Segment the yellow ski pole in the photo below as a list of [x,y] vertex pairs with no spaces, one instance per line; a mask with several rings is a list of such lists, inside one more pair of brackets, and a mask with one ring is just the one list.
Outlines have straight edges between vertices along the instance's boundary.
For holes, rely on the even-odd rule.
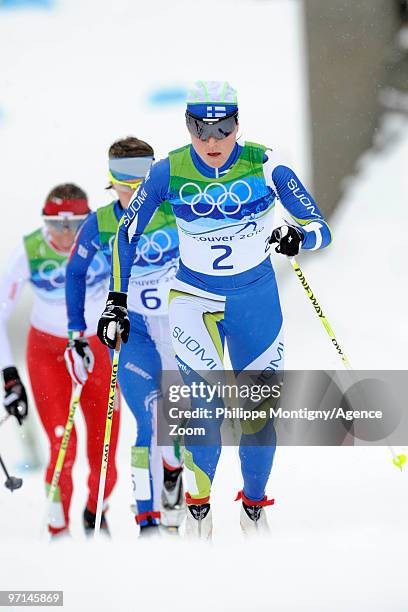
[[[298,277],[323,325],[326,330],[337,353],[341,359],[346,369],[352,371],[351,365],[346,355],[336,338],[332,328],[329,323],[318,301],[295,258],[289,258],[289,260],[293,269]],[[393,464],[402,471],[402,467],[406,463],[407,459],[406,455],[404,454],[397,455],[393,447],[387,445],[392,455]]]
[[352,369],[349,361],[343,350],[338,342],[332,329],[318,301],[299,266],[294,258],[289,258],[291,264],[295,272],[307,294],[318,316],[327,332],[336,351],[340,357],[346,369],[350,370]]
[[78,383],[74,388],[72,393],[68,417],[60,447],[51,483],[47,495],[47,514],[46,523],[48,519],[51,505],[56,491],[63,466],[71,432],[74,424],[74,418],[76,409],[79,403],[83,386]]
[[104,496],[106,476],[108,465],[109,454],[112,423],[116,393],[116,387],[118,366],[119,360],[121,339],[119,334],[117,334],[117,339],[112,361],[112,365],[110,386],[106,420],[104,442],[102,456],[100,477],[99,484],[94,536],[96,539],[99,535],[100,531],[100,526],[102,515]]

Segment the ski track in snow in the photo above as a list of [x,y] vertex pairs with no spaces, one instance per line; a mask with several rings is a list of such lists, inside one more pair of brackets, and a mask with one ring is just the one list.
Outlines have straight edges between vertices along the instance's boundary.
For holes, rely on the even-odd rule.
[[[407,474],[393,468],[386,448],[278,448],[267,493],[277,501],[269,510],[272,538],[261,542],[244,540],[239,529],[239,504],[232,502],[241,483],[236,449],[224,448],[213,487],[214,537],[213,545],[185,543],[174,538],[148,543],[139,541],[129,507],[131,502],[128,454],[136,432],[133,419],[124,408],[118,453],[119,481],[113,495],[108,516],[113,537],[111,542],[86,542],[81,531],[81,514],[85,503],[87,470],[82,415],[78,415],[78,458],[74,470],[75,487],[71,511],[73,540],[49,544],[39,539],[44,508],[42,471],[24,473],[19,464],[22,453],[16,425],[10,420],[0,430],[0,449],[12,474],[24,476],[23,488],[12,494],[0,487],[0,589],[64,589],[66,610],[129,611],[144,609],[176,610],[187,605],[198,611],[363,611],[406,610]],[[241,94],[241,121],[252,140],[281,145],[292,153],[292,163],[304,177],[308,171],[301,75],[297,2],[250,3],[245,0],[226,1],[217,5],[218,20],[232,25],[234,40],[218,38],[219,47],[191,53],[197,34],[191,2],[155,2],[158,20],[154,22],[147,4],[136,9],[130,1],[118,0],[110,12],[106,2],[70,0],[51,13],[1,14],[0,39],[11,57],[1,74],[2,107],[9,122],[1,126],[0,164],[8,180],[2,183],[2,199],[22,213],[18,223],[12,223],[1,247],[5,259],[21,235],[39,223],[39,204],[52,183],[73,179],[86,187],[95,206],[101,204],[106,149],[114,138],[134,132],[160,146],[158,157],[183,142],[184,129],[181,108],[150,109],[143,100],[157,84],[180,82],[181,86],[200,76],[222,78],[226,72]],[[408,210],[403,198],[408,191],[406,164],[408,157],[408,124],[400,123],[397,140],[380,153],[367,153],[331,224],[335,242],[326,252],[301,255],[299,262],[354,368],[405,368],[408,331],[405,315],[407,296],[403,249]],[[286,366],[295,369],[340,367],[339,361],[297,278],[284,260],[275,257],[286,325]],[[265,49],[254,68],[266,78],[256,80],[259,95],[269,106],[253,107],[253,80],[245,76],[253,70],[253,52],[236,42],[255,35],[259,49]],[[222,59],[232,43],[237,56],[227,69]],[[115,34],[124,33],[123,56],[117,54]],[[44,433],[38,433],[45,454]],[[67,77],[67,62],[74,76]],[[216,6],[209,0],[207,11]]]

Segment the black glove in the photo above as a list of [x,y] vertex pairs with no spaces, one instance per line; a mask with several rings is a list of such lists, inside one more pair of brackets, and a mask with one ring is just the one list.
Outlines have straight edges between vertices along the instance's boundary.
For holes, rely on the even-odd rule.
[[299,253],[300,245],[304,238],[303,232],[297,227],[289,225],[284,225],[273,230],[272,234],[269,240],[269,244],[278,243],[275,250],[278,253],[292,257]]
[[127,304],[127,296],[125,293],[113,292],[109,292],[105,309],[100,318],[98,323],[97,334],[101,342],[109,347],[114,349],[116,346],[117,332],[120,335],[123,342],[127,344],[130,328],[130,322],[128,317]]
[[4,407],[10,415],[15,416],[21,426],[23,420],[27,417],[28,409],[28,404],[26,392],[15,367],[8,367],[3,370],[3,375],[5,395],[3,402]]

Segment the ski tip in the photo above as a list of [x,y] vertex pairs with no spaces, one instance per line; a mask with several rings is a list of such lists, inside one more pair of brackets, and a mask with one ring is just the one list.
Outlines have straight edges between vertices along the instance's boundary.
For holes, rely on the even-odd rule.
[[405,454],[401,454],[393,458],[393,464],[402,471],[403,469],[404,464],[407,462],[407,458]]

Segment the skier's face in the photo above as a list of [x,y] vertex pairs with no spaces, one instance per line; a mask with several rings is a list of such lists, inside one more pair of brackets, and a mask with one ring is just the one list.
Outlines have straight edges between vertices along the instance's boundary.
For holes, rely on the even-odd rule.
[[61,232],[47,226],[47,230],[49,234],[52,241],[57,248],[63,252],[69,252],[74,242],[76,232],[70,229],[64,228]]
[[127,188],[125,188],[120,185],[113,185],[113,187],[117,195],[120,202],[122,208],[125,209],[128,207],[131,200],[135,191],[135,189]]
[[219,140],[211,136],[206,142],[191,134],[192,146],[201,159],[209,166],[214,168],[218,168],[224,165],[228,159],[234,148],[236,140],[236,136],[238,131],[238,123],[233,132],[223,139]]

